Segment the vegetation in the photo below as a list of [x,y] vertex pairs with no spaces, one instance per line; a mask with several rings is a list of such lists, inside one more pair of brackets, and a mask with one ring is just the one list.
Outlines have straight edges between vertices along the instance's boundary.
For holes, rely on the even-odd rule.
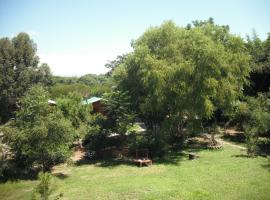
[[[180,154],[174,154],[160,160],[154,160],[154,166],[147,168],[148,167],[139,168],[132,163],[128,164],[115,160],[104,160],[93,163],[87,163],[73,167],[61,166],[55,169],[54,180],[58,186],[57,190],[52,194],[52,198],[60,193],[63,193],[63,199],[166,199],[183,199],[187,200],[206,199],[230,199],[234,200],[241,199],[251,200],[256,199],[268,199],[270,193],[269,189],[270,183],[269,162],[266,158],[259,157],[251,159],[245,156],[241,150],[226,145],[222,151],[217,151],[203,150],[198,153],[200,159],[193,161],[187,160],[187,156]],[[37,184],[36,181],[20,181],[16,182],[9,182],[0,185],[0,195],[3,200],[12,199],[20,199],[25,200],[30,198],[32,188]]]
[[[66,199],[180,199],[265,199],[269,198],[269,159],[255,156],[268,156],[270,152],[270,80],[270,34],[265,41],[260,40],[255,34],[246,40],[230,33],[229,25],[217,25],[211,17],[205,21],[195,21],[185,27],[179,27],[171,21],[166,21],[160,26],[150,28],[137,39],[132,42],[133,51],[117,58],[105,65],[111,70],[105,75],[88,74],[80,77],[64,77],[52,76],[48,64],[39,64],[36,52],[36,46],[26,33],[21,33],[13,38],[0,38],[0,147],[2,151],[0,161],[0,178],[4,183],[0,184],[0,196],[4,199],[30,199],[30,191],[34,187],[32,198],[51,199],[60,199],[64,193]],[[199,135],[209,133],[211,137],[211,148],[221,147],[214,136],[227,126],[233,126],[243,132],[245,145],[239,146],[231,144],[218,152],[199,148],[192,149],[190,141]],[[147,149],[155,164],[152,168],[140,169],[130,162],[134,152],[139,149]],[[74,149],[84,149],[91,161],[82,159],[71,166],[57,165],[68,161]],[[92,96],[102,97],[102,101],[97,104],[86,105],[82,102]],[[125,159],[105,159],[104,152],[112,153],[115,149],[121,152],[117,156]],[[197,152],[200,158],[192,162],[186,159],[189,152]],[[60,182],[60,195],[56,194],[50,182]],[[35,179],[40,169],[39,184],[35,180],[8,182],[15,179]],[[104,107],[104,112],[98,113],[94,105]],[[239,149],[246,149],[247,154],[241,153]],[[55,104],[49,104],[51,99],[56,100]],[[3,151],[3,147],[8,148],[7,153]],[[25,176],[17,176],[19,171]],[[138,124],[146,127],[145,131]],[[122,150],[128,151],[124,156]]]
[[40,83],[46,86],[52,84],[50,69],[48,65],[44,64],[38,66],[39,60],[38,56],[36,54],[36,47],[35,43],[31,40],[28,34],[24,33],[21,33],[16,36],[10,40],[9,38],[0,38],[0,123],[7,122],[12,116],[17,107],[17,100],[34,84]]
[[87,126],[91,123],[92,119],[91,110],[92,112],[92,106],[90,105],[86,105],[82,104],[83,100],[81,96],[75,93],[70,93],[67,95],[57,99],[57,106],[61,111],[66,119],[70,121],[74,129],[75,134],[74,134],[77,139],[83,138],[86,134],[89,127]]
[[16,119],[10,122],[3,130],[5,133],[5,137],[6,143],[10,146],[18,164],[25,167],[32,167],[35,165],[41,165],[43,170],[48,170],[55,164],[66,160],[70,155],[70,146],[72,143],[74,136],[70,122],[66,120],[60,111],[55,107],[50,107],[48,104],[48,94],[41,86],[34,86],[28,91],[26,95],[20,99],[19,104],[21,108],[16,113]]
[[195,22],[193,27],[186,28],[178,27],[172,22],[166,22],[159,27],[154,27],[145,32],[141,37],[132,44],[134,52],[129,54],[116,68],[113,75],[118,81],[118,86],[120,90],[128,93],[131,97],[131,102],[133,107],[143,120],[149,129],[153,131],[154,138],[157,142],[162,135],[167,134],[169,140],[179,137],[183,139],[183,128],[187,127],[191,134],[199,131],[204,128],[202,123],[208,120],[216,121],[216,111],[222,111],[222,115],[231,111],[235,103],[243,94],[243,87],[247,82],[247,78],[250,71],[249,63],[250,57],[246,50],[244,40],[229,33],[228,27],[215,25],[211,19],[209,21],[203,22]]
[[98,75],[89,74],[79,77],[53,77],[53,80],[54,86],[50,89],[52,97],[54,98],[68,95],[70,93],[77,93],[82,96],[82,97],[87,98],[91,96],[101,96],[105,93],[111,91],[112,83],[113,85],[112,80],[108,77],[104,75]]
[[124,135],[132,125],[134,121],[135,116],[132,112],[132,109],[130,103],[130,97],[125,93],[123,93],[119,91],[114,91],[110,93],[106,93],[104,96],[106,109],[107,122],[107,126],[106,128],[111,132],[118,133],[122,135]]
[[49,200],[49,196],[51,195],[53,191],[52,184],[52,176],[48,173],[40,173],[39,176],[40,183],[37,185],[33,192],[32,196],[32,200],[40,199],[37,196],[38,193],[40,198],[42,200]]

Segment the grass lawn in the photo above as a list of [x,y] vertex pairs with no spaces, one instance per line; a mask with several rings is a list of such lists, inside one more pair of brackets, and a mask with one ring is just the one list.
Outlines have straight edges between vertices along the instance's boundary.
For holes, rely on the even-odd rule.
[[[209,151],[211,150],[203,150],[198,152],[200,159],[192,161],[187,160],[186,155],[173,155],[165,159],[154,162],[153,166],[140,168],[132,164],[110,161],[99,162],[92,164],[82,164],[78,166],[59,166],[54,173],[59,175],[54,177],[57,187],[55,194],[63,193],[62,199],[68,199],[72,200],[87,199],[167,199],[215,199],[220,200],[224,199],[233,200],[237,200],[270,199],[270,159],[261,157],[253,158],[248,158],[243,155],[246,154],[239,149],[232,147],[226,145],[223,150]],[[29,199],[31,194],[32,187],[36,184],[36,181],[18,181],[0,184],[0,199],[4,200],[13,199]]]

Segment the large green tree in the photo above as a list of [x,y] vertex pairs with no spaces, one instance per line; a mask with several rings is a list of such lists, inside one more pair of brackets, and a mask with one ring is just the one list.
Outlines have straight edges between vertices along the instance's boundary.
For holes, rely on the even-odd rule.
[[36,47],[35,43],[31,40],[28,34],[24,33],[21,33],[16,36],[10,40],[9,38],[0,38],[0,123],[7,121],[11,117],[13,112],[16,108],[17,99],[23,95],[27,89],[28,89],[34,84],[41,83],[48,86],[51,82],[51,74],[48,65],[43,64],[41,67],[38,67],[39,59],[36,53]]
[[149,29],[138,39],[132,45],[134,51],[127,56],[123,63],[119,64],[118,70],[115,69],[114,75],[118,81],[120,89],[128,92],[131,97],[133,106],[140,114],[150,129],[155,129],[161,126],[163,122],[170,118],[176,119],[172,125],[172,131],[179,132],[182,122],[195,124],[199,124],[203,120],[208,120],[212,118],[217,110],[230,111],[243,92],[243,85],[247,83],[247,78],[250,71],[249,62],[250,58],[245,47],[243,39],[229,33],[229,28],[226,26],[217,26],[211,19],[203,22],[196,22],[186,28],[179,27],[170,21],[164,23],[159,27],[153,27]]

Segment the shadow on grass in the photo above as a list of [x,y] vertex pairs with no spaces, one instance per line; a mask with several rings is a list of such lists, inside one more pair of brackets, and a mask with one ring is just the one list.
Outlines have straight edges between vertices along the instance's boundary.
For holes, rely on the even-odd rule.
[[186,157],[187,159],[188,154],[187,154],[182,151],[180,152],[171,152],[162,157],[154,159],[154,164],[172,165],[180,165],[181,161],[183,161]]
[[83,159],[79,160],[75,163],[76,166],[87,165],[94,165],[100,167],[115,167],[121,165],[127,165],[134,166],[134,164],[130,161],[132,160],[127,159],[117,158],[113,158],[95,159],[88,159],[84,157]]
[[12,160],[4,160],[6,161],[1,161],[0,182],[1,183],[3,183],[8,181],[15,182],[13,181],[24,180],[37,180],[40,169],[25,169],[18,167],[14,161]]
[[240,133],[234,135],[226,134],[222,135],[221,138],[222,139],[228,142],[232,142],[237,144],[241,144],[245,143],[245,141],[246,139],[244,134]]
[[267,163],[263,164],[262,167],[268,169],[269,173],[270,171],[270,157],[268,157]]
[[253,158],[251,157],[246,154],[240,154],[238,155],[232,155],[232,157],[243,158]]
[[58,178],[63,180],[64,179],[68,178],[69,176],[66,174],[59,172],[61,173],[53,173],[53,177],[54,176]]
[[[138,163],[134,162],[134,158],[133,157],[119,158],[113,158],[95,159],[91,160],[84,157],[83,159],[79,160],[75,163],[76,166],[87,165],[94,165],[98,167],[106,167],[111,168],[116,167],[122,165],[137,167],[139,167]],[[150,159],[153,161],[153,165],[157,164],[170,165],[180,165],[182,161],[188,159],[188,154],[191,153],[196,153],[201,151],[205,149],[204,147],[199,147],[201,148],[196,147],[198,148],[185,148],[181,151],[173,151],[169,152],[161,157],[155,157]]]

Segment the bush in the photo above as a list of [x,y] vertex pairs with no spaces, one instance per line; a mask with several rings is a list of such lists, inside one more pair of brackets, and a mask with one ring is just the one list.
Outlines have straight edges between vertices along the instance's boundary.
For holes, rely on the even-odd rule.
[[66,119],[70,121],[74,129],[76,139],[82,138],[86,135],[88,126],[92,118],[91,113],[92,109],[92,105],[83,105],[82,103],[83,99],[82,98],[79,94],[73,93],[69,93],[67,96],[63,97],[57,99],[57,106],[61,111]]
[[107,118],[100,114],[94,114],[96,115],[92,115],[91,119],[88,123],[87,132],[84,138],[83,143],[89,150],[92,150],[97,151],[101,149],[105,146],[105,140],[108,133],[108,131],[104,129],[104,124],[106,119]]
[[269,93],[259,93],[257,97],[246,97],[245,102],[240,102],[237,106],[235,117],[237,119],[242,119],[241,124],[241,125],[245,131],[246,136],[247,148],[247,153],[251,156],[253,156],[258,153],[258,137],[262,135],[267,136],[269,137],[270,125],[270,104]]
[[247,153],[250,157],[254,157],[258,152],[258,145],[257,147],[258,141],[258,136],[257,138],[256,134],[250,132],[246,132],[246,141],[247,149]]
[[16,113],[16,119],[7,124],[3,129],[6,143],[11,147],[15,160],[24,167],[31,167],[35,165],[40,165],[45,170],[49,170],[51,166],[57,163],[65,161],[70,155],[70,147],[74,138],[71,123],[63,117],[62,113],[55,107],[49,106],[47,102],[49,98],[46,91],[41,86],[35,86],[29,90],[27,94],[20,101],[20,108]]
[[[51,174],[50,173],[42,172],[38,174],[39,180],[39,181],[38,185],[34,188],[32,195],[32,200],[36,200],[39,199],[44,200],[48,200],[49,198],[55,190],[56,190],[55,185],[53,182],[53,178]],[[60,199],[57,197],[63,196],[63,194],[59,194],[55,199]]]
[[133,154],[137,151],[135,150],[148,149],[149,151],[149,156],[154,157],[161,157],[168,152],[169,148],[169,146],[165,139],[161,137],[154,137],[153,133],[149,132],[146,132],[148,133],[141,135],[142,134],[132,133],[128,136],[128,142],[127,142],[129,146],[129,151]]

